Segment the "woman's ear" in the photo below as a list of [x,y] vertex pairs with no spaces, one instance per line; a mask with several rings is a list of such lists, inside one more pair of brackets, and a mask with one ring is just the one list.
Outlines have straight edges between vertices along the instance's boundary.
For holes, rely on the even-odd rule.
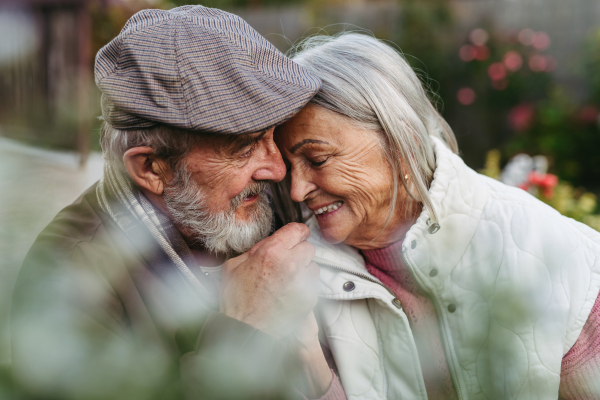
[[162,195],[164,188],[164,175],[165,167],[164,162],[153,157],[155,151],[150,147],[134,147],[125,152],[123,156],[123,162],[128,173],[137,186],[159,196]]

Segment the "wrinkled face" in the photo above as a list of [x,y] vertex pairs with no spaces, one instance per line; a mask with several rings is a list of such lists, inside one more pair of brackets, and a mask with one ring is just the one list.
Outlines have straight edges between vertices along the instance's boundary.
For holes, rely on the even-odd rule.
[[291,179],[291,196],[294,201],[303,202],[315,213],[324,239],[332,243],[342,242],[361,248],[369,248],[368,243],[379,234],[384,226],[389,210],[393,186],[392,171],[382,152],[377,132],[358,128],[350,123],[348,119],[338,114],[317,106],[309,105],[293,118],[277,129],[275,139],[286,161]]
[[185,235],[204,245],[208,250],[219,253],[245,252],[269,233],[271,226],[272,214],[265,191],[267,181],[280,181],[285,175],[285,167],[280,154],[273,140],[273,128],[262,132],[234,137],[222,135],[207,136],[204,143],[191,151],[185,160],[185,169],[174,183],[166,187],[163,196],[172,219]]
[[[204,145],[191,151],[186,160],[189,171],[200,188],[210,190],[211,195],[207,205],[214,212],[221,212],[229,210],[232,200],[238,196],[247,187],[253,183],[264,181],[280,181],[285,175],[285,166],[282,160],[281,155],[273,140],[273,128],[262,132],[234,137],[227,135],[220,135],[208,136]],[[248,221],[251,215],[251,211],[258,196],[245,197],[242,203],[235,212],[236,218],[239,222]]]

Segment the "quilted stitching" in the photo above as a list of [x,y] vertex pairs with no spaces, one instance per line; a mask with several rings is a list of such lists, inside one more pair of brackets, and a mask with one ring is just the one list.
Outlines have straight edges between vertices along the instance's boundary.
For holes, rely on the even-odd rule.
[[[471,399],[553,399],[557,398],[561,358],[576,340],[598,295],[600,284],[600,234],[560,215],[522,190],[508,187],[473,172],[435,138],[437,165],[430,193],[440,219],[441,230],[433,235],[427,233],[428,214],[424,212],[407,234],[404,250],[416,278],[441,307],[440,323],[451,343],[448,360],[454,365],[463,397]],[[374,308],[370,317],[377,321],[382,347],[402,334],[400,324],[392,318],[382,319],[381,313],[395,311],[378,285],[352,277],[360,291],[343,293],[341,287],[343,279],[350,279],[351,274],[325,268],[322,272],[321,295],[341,299],[363,298],[370,295],[381,299],[380,308]],[[365,265],[356,259],[356,251],[344,245],[323,245],[318,236],[318,228],[312,220],[313,244],[317,245],[317,255],[322,258],[337,261],[347,268],[366,274]],[[445,306],[450,303],[457,305],[456,313],[448,313]],[[396,398],[394,393],[404,389],[390,387],[386,396]],[[361,377],[348,372],[354,379],[343,384],[352,386]],[[439,272],[434,279],[428,273],[434,266]],[[414,240],[417,244],[415,250],[406,245]],[[400,350],[395,350],[395,357],[405,356]],[[340,367],[351,371],[352,365]],[[388,376],[391,383],[395,377]]]

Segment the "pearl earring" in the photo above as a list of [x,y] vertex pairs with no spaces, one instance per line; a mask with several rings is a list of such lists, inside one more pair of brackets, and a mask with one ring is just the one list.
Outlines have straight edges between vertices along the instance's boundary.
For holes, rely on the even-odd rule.
[[409,177],[408,173],[407,175],[406,173],[404,177],[405,181],[408,181]]

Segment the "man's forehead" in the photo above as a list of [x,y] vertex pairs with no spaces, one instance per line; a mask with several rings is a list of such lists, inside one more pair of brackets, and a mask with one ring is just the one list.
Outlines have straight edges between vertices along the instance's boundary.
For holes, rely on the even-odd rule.
[[[232,148],[243,148],[262,139],[263,136],[267,133],[268,129],[263,130],[255,133],[240,135],[235,136],[231,142]],[[228,137],[231,138],[231,135]]]
[[222,134],[202,134],[202,138],[198,143],[198,148],[208,150],[212,150],[225,153],[233,153],[241,150],[259,141],[271,129],[269,128],[260,131],[247,134],[232,135]]

